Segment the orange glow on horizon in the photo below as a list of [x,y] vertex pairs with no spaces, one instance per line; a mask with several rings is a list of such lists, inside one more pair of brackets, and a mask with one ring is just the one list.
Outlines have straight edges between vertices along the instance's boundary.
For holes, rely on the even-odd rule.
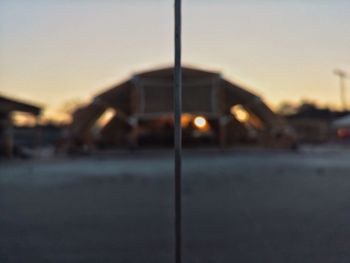
[[15,125],[18,126],[23,126],[34,127],[37,123],[37,119],[33,116],[29,114],[17,112],[16,112],[12,114],[12,119]]

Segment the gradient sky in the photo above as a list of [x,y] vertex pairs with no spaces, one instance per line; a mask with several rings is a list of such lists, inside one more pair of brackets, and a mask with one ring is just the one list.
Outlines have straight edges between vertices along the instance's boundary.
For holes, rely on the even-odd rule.
[[[110,84],[125,79],[132,73],[155,66],[169,65],[173,60],[173,0],[0,0],[0,93],[42,104],[47,108],[47,115],[55,115],[60,109],[62,104],[73,99],[87,100]],[[301,99],[309,99],[335,106],[340,105],[338,81],[332,73],[333,69],[340,67],[350,72],[350,1],[346,0],[184,0],[183,59],[186,64],[221,71],[228,78],[243,84],[260,94],[266,101],[273,105],[286,100],[297,101]]]

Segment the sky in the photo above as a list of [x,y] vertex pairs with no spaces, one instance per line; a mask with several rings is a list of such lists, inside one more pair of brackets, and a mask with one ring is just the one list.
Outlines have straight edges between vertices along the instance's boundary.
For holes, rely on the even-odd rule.
[[[67,102],[75,100],[87,101],[110,85],[128,78],[131,74],[154,67],[169,66],[173,61],[173,0],[0,0],[0,94],[37,103],[46,107],[45,116],[56,118]],[[305,99],[315,101],[322,105],[329,105],[336,107],[340,105],[339,82],[332,72],[336,68],[342,68],[350,73],[350,1],[346,0],[183,0],[183,64],[222,72],[223,76],[247,87],[261,96],[273,107],[284,101],[296,102]],[[350,106],[350,90],[347,98]]]

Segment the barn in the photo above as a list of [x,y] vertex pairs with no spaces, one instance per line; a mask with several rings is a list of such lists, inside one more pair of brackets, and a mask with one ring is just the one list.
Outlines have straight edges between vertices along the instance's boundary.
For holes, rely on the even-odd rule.
[[[90,144],[96,144],[102,147],[138,147],[149,146],[154,147],[172,144],[173,134],[173,86],[174,72],[173,68],[163,68],[135,74],[129,79],[119,84],[110,87],[105,91],[94,97],[90,103],[79,108],[73,113],[73,120],[70,126],[70,137],[76,147]],[[243,87],[225,79],[220,73],[193,68],[183,67],[183,90],[182,99],[183,107],[182,124],[184,145],[200,146],[207,145],[226,147],[231,145],[245,143],[270,145],[280,143],[288,132],[288,128],[285,121],[267,106],[260,97]],[[96,124],[107,111],[113,112],[111,118],[96,131]]]

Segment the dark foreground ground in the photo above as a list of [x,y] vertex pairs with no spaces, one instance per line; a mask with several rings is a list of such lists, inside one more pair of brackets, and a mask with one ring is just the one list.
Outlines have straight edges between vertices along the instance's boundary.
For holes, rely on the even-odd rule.
[[[350,262],[350,152],[336,152],[282,153],[263,152],[255,153],[185,153],[184,164],[184,187],[183,191],[184,219],[184,262],[217,263],[221,262],[234,263],[280,263],[289,262],[293,263]],[[156,263],[173,262],[173,190],[171,153],[139,153],[135,155],[123,154],[112,157],[103,156],[72,160],[54,160],[0,163],[0,262],[106,262],[135,263],[139,262]]]

